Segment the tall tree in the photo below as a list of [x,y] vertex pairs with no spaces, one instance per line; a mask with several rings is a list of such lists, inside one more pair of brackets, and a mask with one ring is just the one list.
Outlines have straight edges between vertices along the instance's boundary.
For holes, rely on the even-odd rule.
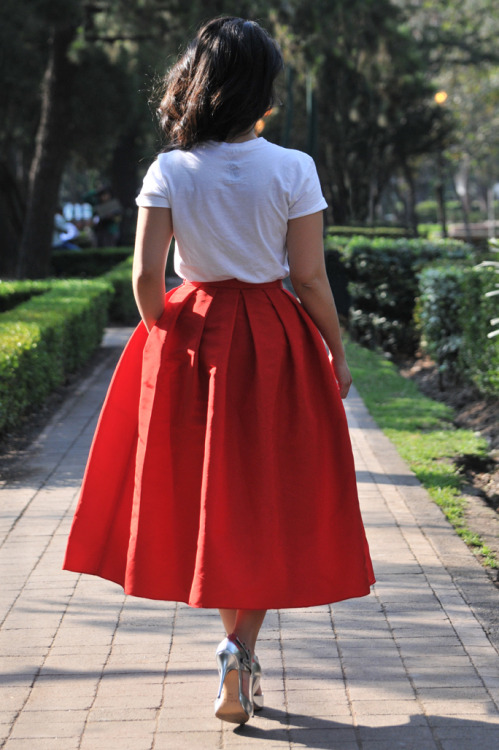
[[455,137],[450,148],[436,159],[437,165],[447,164],[447,170],[452,176],[452,184],[461,204],[464,223],[468,224],[472,198],[478,199],[492,213],[492,185],[498,181],[499,169],[498,114],[499,47],[496,42],[499,31],[499,17],[496,0],[464,0],[458,3],[446,3],[441,0],[427,0],[423,3],[412,0],[398,0],[406,15],[407,24],[428,61],[428,71],[439,88],[446,92],[442,105],[455,124]]
[[14,275],[17,264],[17,252],[23,227],[29,168],[32,159],[34,142],[39,115],[38,98],[35,93],[39,85],[40,73],[46,63],[46,44],[43,40],[44,32],[35,14],[29,14],[24,3],[17,0],[5,0],[0,5],[0,78],[2,93],[0,100],[0,222],[2,226],[2,243],[0,255],[0,275]]
[[[46,275],[49,270],[54,213],[57,205],[62,174],[70,153],[75,149],[91,163],[107,152],[111,161],[110,144],[119,142],[134,119],[133,96],[130,87],[133,77],[127,67],[133,68],[133,55],[139,43],[164,35],[176,3],[143,0],[132,6],[124,0],[103,0],[97,4],[89,0],[18,0],[19,9],[29,19],[28,28],[21,33],[19,41],[26,55],[33,46],[44,73],[39,85],[34,71],[28,80],[31,93],[39,86],[40,94],[39,114],[35,118],[34,152],[27,148],[25,154],[31,161],[28,179],[20,179],[24,199],[20,206],[21,213],[25,204],[22,237],[16,250],[14,227],[11,236],[8,260],[1,263],[0,272],[10,272],[14,264],[11,256],[15,255],[18,275],[37,277]],[[24,132],[22,113],[23,108],[17,100],[17,117],[12,118],[12,127],[0,132],[3,155],[0,160],[5,166],[3,173],[19,183],[18,176],[8,160],[8,146],[16,137],[16,128]],[[15,24],[8,14],[8,8],[1,6],[0,17],[12,34]],[[3,76],[16,56],[15,45],[9,45],[5,70],[0,67]],[[0,193],[0,212],[10,201]],[[5,177],[0,183],[0,189],[9,182]],[[17,24],[20,15],[19,11],[13,16]]]
[[18,261],[18,276],[36,278],[47,275],[50,259],[53,229],[53,218],[56,211],[59,187],[69,150],[69,138],[71,126],[71,112],[69,92],[72,87],[74,76],[74,66],[68,56],[68,51],[76,33],[76,26],[74,22],[53,23],[51,31],[48,60],[42,84],[42,103],[40,121],[36,138],[36,146],[29,177],[27,205]]
[[339,0],[333,4],[323,0],[312,5],[296,0],[281,13],[278,28],[288,63],[297,69],[302,85],[312,76],[316,83],[315,96],[318,103],[318,163],[335,224],[372,219],[383,189],[396,171],[401,170],[413,194],[412,158],[446,141],[450,128],[445,113],[433,103],[433,89],[425,75],[426,65],[416,43],[405,27],[402,12],[389,0]]

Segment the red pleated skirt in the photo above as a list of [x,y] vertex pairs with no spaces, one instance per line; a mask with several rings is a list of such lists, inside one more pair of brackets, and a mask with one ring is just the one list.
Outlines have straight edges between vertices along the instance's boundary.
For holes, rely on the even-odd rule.
[[98,575],[122,585],[128,595],[183,602],[195,607],[264,609],[313,606],[368,594],[374,577],[358,502],[353,459],[343,405],[322,338],[306,312],[280,282],[249,284],[232,280],[220,282],[186,282],[167,294],[164,313],[149,334],[142,323],[136,328],[118,364],[98,422],[67,547],[64,569]]

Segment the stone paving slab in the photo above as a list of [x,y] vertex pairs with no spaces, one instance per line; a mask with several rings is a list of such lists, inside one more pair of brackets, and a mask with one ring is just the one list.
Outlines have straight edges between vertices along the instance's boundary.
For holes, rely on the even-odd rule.
[[372,420],[355,390],[346,402],[357,467],[362,508],[378,581],[370,597],[314,608],[268,612],[258,652],[263,665],[266,708],[242,729],[217,721],[212,712],[217,680],[213,651],[223,634],[216,611],[190,609],[186,605],[129,598],[112,583],[59,570],[92,434],[107,385],[128,329],[109,330],[103,345],[107,354],[89,377],[78,385],[33,445],[23,477],[2,486],[0,494],[0,746],[14,750],[178,750],[264,747],[268,750],[299,748],[326,748],[336,750],[492,750],[499,745],[499,592]]

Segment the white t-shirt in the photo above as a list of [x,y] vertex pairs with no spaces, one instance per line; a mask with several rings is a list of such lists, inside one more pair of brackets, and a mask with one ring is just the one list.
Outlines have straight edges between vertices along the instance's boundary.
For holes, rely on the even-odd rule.
[[171,208],[175,242],[175,271],[182,278],[192,281],[213,281],[233,278],[250,283],[263,283],[286,277],[289,273],[286,245],[287,220],[318,212],[328,206],[322,194],[315,165],[311,157],[299,151],[282,148],[261,138],[238,143],[208,141],[188,151],[175,150],[160,154],[148,171],[136,202],[139,206]]

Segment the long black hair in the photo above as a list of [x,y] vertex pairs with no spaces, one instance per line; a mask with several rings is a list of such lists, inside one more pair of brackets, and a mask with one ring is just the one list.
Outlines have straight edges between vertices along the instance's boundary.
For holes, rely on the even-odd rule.
[[283,66],[282,57],[276,43],[264,29],[255,22],[235,17],[221,17],[212,20],[202,27],[179,60],[165,77],[161,102],[158,110],[162,130],[169,148],[191,149],[195,144],[208,140],[224,141],[246,132],[274,104],[274,81]]

